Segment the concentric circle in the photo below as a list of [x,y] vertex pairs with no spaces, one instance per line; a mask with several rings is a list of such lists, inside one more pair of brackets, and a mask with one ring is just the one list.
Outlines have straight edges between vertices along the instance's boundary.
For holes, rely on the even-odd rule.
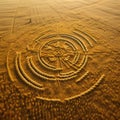
[[[62,33],[58,34],[49,32],[50,33],[40,35],[37,39],[31,40],[31,43],[28,42],[26,47],[22,47],[26,45],[25,44],[22,46],[17,44],[17,41],[11,48],[8,54],[7,59],[7,66],[9,75],[12,81],[17,85],[19,85],[28,91],[35,92],[37,98],[45,100],[60,101],[73,99],[77,97],[79,97],[86,94],[95,88],[100,82],[104,77],[104,75],[101,75],[97,81],[95,77],[92,78],[92,79],[88,76],[91,74],[86,68],[87,63],[89,62],[88,59],[88,54],[90,46],[92,48],[96,41],[89,35],[83,32],[79,31],[75,29],[76,30],[69,33]],[[24,42],[24,39],[21,39],[21,42]]]
[[66,78],[70,77],[74,75],[74,73],[79,72],[81,67],[81,58],[85,55],[79,55],[84,52],[79,50],[79,48],[82,46],[77,45],[77,42],[75,41],[66,40],[61,37],[61,39],[54,39],[53,41],[53,39],[48,42],[45,42],[41,48],[40,46],[39,54],[38,58],[41,65],[49,70],[50,70],[54,71],[58,73],[58,78],[60,80],[59,78],[62,77],[66,77]]

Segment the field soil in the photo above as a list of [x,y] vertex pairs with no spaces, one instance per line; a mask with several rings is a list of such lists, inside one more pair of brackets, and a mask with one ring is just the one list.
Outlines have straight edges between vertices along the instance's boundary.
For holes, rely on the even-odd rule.
[[0,0],[0,120],[120,120],[120,0]]

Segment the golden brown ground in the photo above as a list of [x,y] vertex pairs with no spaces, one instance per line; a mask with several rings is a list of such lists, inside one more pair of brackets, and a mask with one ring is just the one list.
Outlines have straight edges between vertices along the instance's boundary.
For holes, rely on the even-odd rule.
[[[0,0],[0,120],[119,120],[120,118],[120,51],[120,0],[25,0]],[[30,64],[31,56],[37,68],[45,74],[41,78],[39,71],[37,74],[35,70],[32,71]],[[43,63],[37,59],[42,58],[48,65],[48,68],[44,68],[46,64],[40,65]],[[77,37],[78,41],[82,41],[83,45],[78,44],[76,39],[70,37]],[[74,62],[74,57],[78,56],[78,62]],[[87,56],[88,58],[82,63],[82,58]],[[67,72],[73,72],[73,75],[66,75]],[[55,66],[54,70],[49,65]],[[81,62],[83,67],[80,68]],[[56,36],[48,36],[53,34]],[[53,79],[48,75],[53,76]],[[77,69],[80,71],[76,73]],[[43,84],[43,87],[39,86]],[[60,79],[61,75],[63,78]]]

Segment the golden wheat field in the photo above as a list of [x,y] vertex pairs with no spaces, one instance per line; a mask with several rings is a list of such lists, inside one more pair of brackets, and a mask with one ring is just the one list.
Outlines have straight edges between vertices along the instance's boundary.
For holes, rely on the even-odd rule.
[[0,120],[120,120],[120,0],[0,0]]

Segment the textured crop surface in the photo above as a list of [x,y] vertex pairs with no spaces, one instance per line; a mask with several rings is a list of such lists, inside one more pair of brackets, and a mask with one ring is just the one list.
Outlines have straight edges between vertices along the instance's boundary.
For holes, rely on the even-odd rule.
[[119,120],[120,118],[120,0],[0,0],[0,120]]

